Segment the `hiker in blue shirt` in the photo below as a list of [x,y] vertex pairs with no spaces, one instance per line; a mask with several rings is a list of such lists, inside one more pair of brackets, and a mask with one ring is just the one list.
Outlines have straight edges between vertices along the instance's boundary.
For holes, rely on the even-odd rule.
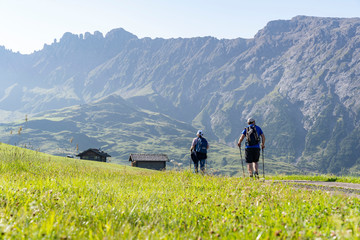
[[191,153],[191,158],[194,163],[194,167],[195,173],[198,173],[198,164],[200,161],[200,169],[202,173],[205,173],[205,164],[207,157],[207,149],[209,149],[209,145],[207,141],[203,136],[203,132],[202,130],[198,130],[197,134],[197,137],[193,139],[192,144],[190,149]]
[[265,147],[265,137],[263,132],[261,128],[255,125],[255,121],[253,118],[249,118],[247,122],[248,126],[244,129],[238,143],[239,149],[241,146],[242,141],[246,138],[245,149],[245,159],[250,177],[253,177],[254,174],[256,178],[259,178],[258,171],[258,163],[260,156],[260,136],[261,138],[261,148],[264,149]]

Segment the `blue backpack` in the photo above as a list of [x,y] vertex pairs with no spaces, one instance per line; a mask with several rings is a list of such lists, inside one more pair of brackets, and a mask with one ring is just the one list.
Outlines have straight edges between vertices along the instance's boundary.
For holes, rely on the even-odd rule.
[[195,149],[196,152],[207,153],[207,149],[208,143],[206,139],[204,138],[198,137],[197,139],[197,143]]

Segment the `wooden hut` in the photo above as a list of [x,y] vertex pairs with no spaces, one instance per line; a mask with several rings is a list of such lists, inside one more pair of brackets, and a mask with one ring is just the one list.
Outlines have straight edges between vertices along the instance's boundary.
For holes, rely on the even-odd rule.
[[130,160],[133,167],[137,167],[144,168],[158,170],[165,170],[166,168],[166,162],[169,162],[168,156],[164,154],[130,154],[129,158],[129,162]]
[[85,151],[75,156],[77,156],[81,158],[79,159],[90,160],[103,162],[107,162],[107,157],[111,157],[110,155],[104,152],[97,149],[89,149]]

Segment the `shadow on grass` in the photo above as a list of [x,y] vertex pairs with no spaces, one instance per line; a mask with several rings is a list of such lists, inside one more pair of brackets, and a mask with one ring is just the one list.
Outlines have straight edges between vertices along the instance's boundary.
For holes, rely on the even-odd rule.
[[336,182],[338,178],[336,177],[332,177],[334,178],[329,178],[325,181],[328,182]]

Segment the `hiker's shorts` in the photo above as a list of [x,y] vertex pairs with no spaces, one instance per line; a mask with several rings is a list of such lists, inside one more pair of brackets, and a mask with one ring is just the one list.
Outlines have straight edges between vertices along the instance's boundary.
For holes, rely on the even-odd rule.
[[260,148],[245,148],[245,159],[246,163],[249,163],[258,162],[260,157]]

